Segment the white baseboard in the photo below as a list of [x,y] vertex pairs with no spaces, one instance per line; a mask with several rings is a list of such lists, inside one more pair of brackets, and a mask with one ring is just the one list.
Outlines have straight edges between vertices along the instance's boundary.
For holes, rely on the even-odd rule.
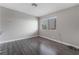
[[33,36],[24,38],[18,39],[14,39],[6,41],[0,42],[0,44],[8,43],[11,42],[19,40],[27,39],[39,36],[37,35],[35,36]]
[[79,49],[79,46],[76,46],[72,44],[64,42],[54,39],[47,37],[43,36],[39,36],[41,37],[54,41],[65,45],[72,46],[78,49]]
[[27,39],[39,36],[53,41],[60,43],[65,45],[72,46],[79,49],[79,46],[76,46],[72,44],[64,42],[54,39],[48,37],[37,35],[36,36],[28,37],[28,38],[16,39],[7,41],[1,42],[0,43],[1,44],[2,44],[15,41],[20,40]]

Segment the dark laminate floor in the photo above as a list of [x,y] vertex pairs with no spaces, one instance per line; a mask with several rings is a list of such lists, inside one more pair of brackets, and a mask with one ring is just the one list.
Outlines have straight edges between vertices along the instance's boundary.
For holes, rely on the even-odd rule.
[[35,37],[33,38],[20,40],[8,43],[2,44],[0,44],[0,55],[78,55],[79,53],[78,49],[77,51],[73,50],[62,44],[49,40],[44,38],[39,37]]

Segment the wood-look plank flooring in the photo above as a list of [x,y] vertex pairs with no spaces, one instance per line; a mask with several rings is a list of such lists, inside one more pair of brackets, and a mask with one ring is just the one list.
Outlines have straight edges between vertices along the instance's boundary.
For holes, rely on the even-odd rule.
[[0,55],[78,55],[79,53],[78,49],[77,51],[76,51],[72,49],[71,49],[68,47],[64,45],[50,40],[40,37],[36,37],[28,39],[18,40],[16,41],[3,44],[0,44]]

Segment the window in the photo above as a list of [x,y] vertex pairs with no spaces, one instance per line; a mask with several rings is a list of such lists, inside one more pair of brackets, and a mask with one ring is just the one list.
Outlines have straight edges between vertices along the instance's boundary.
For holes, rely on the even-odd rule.
[[56,30],[56,17],[53,17],[48,19],[43,21],[42,28],[44,30]]

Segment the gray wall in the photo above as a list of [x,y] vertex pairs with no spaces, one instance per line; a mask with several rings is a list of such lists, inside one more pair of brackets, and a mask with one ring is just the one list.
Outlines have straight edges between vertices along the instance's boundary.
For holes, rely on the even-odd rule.
[[[1,15],[0,17],[0,35],[1,33]],[[1,7],[0,9],[0,16],[1,14]]]
[[[75,7],[69,8],[65,10],[59,11],[46,16],[41,17],[40,20],[40,36],[46,37],[51,39],[54,40],[66,43],[66,44],[71,45],[77,47],[79,47],[79,6],[77,6]],[[54,16],[58,17],[57,18],[56,22],[57,20],[56,26],[56,30],[43,30],[41,26],[44,20],[48,19],[49,18]]]
[[0,7],[0,13],[1,11],[0,16],[1,24],[0,22],[1,29],[0,27],[2,34],[1,36],[0,34],[0,43],[4,43],[5,42],[17,40],[30,38],[31,37],[37,36],[38,26],[38,22],[37,18],[34,17],[23,13],[21,12],[19,12],[12,10],[2,7]]

